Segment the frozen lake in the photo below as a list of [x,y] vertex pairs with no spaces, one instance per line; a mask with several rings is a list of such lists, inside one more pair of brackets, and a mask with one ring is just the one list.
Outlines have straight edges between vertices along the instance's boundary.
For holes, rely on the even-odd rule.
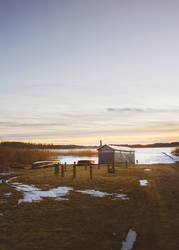
[[[169,157],[163,154],[163,152],[165,153],[169,153],[170,155],[171,151],[175,148],[167,147],[159,148],[134,148],[135,152],[135,157],[139,164],[146,164],[165,163],[173,163],[174,161]],[[59,156],[59,160],[63,163],[68,162],[66,163],[71,164],[78,161],[79,160],[94,160],[96,164],[97,162],[98,164],[98,157],[94,157],[76,156],[72,156],[68,155],[70,156]]]

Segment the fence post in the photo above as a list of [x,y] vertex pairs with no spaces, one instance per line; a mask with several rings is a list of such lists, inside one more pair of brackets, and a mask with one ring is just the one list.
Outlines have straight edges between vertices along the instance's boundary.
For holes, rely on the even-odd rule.
[[90,179],[92,179],[92,165],[90,163]]
[[67,168],[67,163],[65,161],[64,170],[66,173],[67,169],[66,166]]
[[115,165],[113,161],[112,166],[112,172],[115,173]]
[[109,171],[110,167],[108,163],[107,165],[107,171],[109,174],[110,170]]
[[126,169],[128,167],[128,163],[126,159]]
[[58,175],[59,173],[59,163],[57,163],[56,165],[55,163],[55,168],[54,169],[55,175]]
[[64,165],[61,165],[61,177],[64,177]]
[[73,167],[73,178],[76,178],[76,162],[74,162]]

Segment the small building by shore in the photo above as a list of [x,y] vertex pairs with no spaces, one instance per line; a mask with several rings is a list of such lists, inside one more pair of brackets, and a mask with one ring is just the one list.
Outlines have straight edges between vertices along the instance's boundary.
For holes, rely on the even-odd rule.
[[127,163],[131,163],[135,164],[135,151],[128,147],[124,147],[112,145],[108,144],[110,145],[105,144],[105,145],[99,147],[98,150],[98,160],[99,164],[104,164]]

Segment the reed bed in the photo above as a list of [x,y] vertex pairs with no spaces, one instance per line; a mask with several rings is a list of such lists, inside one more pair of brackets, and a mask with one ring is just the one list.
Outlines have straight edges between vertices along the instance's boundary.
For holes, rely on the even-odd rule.
[[60,151],[54,151],[56,152],[58,156],[86,156],[90,157],[97,156],[98,154],[98,152],[97,151],[87,150],[72,150],[62,151],[58,150]]
[[35,161],[48,160],[54,160],[57,156],[58,155],[57,152],[52,151],[48,150],[38,149],[32,149],[16,148],[6,147],[0,146],[0,169],[3,169],[11,166],[12,164],[17,163],[27,164],[31,163]]

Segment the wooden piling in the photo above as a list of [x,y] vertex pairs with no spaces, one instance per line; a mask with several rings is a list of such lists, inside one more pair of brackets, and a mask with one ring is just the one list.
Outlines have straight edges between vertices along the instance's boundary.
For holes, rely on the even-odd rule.
[[55,164],[54,172],[56,176],[57,175],[59,174],[59,163]]
[[65,161],[64,168],[65,173],[67,170],[67,163]]
[[64,177],[64,165],[61,165],[61,177]]
[[74,162],[73,167],[73,178],[76,178],[76,162]]
[[107,171],[109,174],[110,171],[110,167],[108,163],[107,165]]
[[115,173],[115,165],[113,161],[112,166],[112,172]]
[[92,179],[92,165],[90,163],[90,179]]

